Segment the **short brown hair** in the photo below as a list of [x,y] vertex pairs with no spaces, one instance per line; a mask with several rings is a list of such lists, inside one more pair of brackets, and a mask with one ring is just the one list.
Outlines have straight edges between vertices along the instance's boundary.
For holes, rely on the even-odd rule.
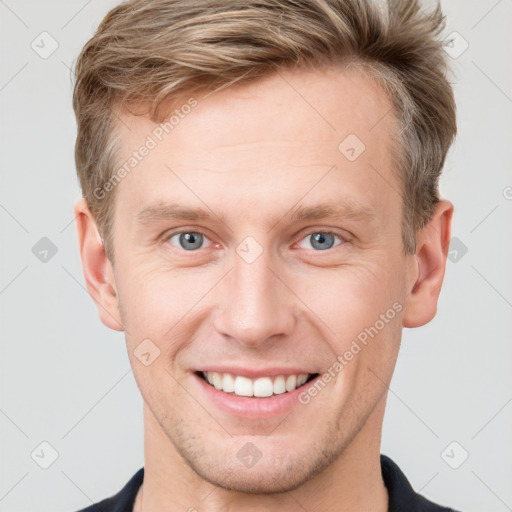
[[444,27],[445,19],[439,4],[429,13],[423,12],[417,0],[155,0],[129,0],[111,10],[103,20],[94,36],[86,43],[76,63],[73,105],[78,125],[75,158],[82,192],[96,221],[109,258],[113,261],[113,189],[106,200],[97,198],[94,192],[108,181],[116,170],[116,112],[136,104],[146,105],[145,115],[155,122],[162,122],[161,108],[171,100],[202,92],[212,92],[268,74],[281,67],[317,67],[323,65],[343,65],[350,61],[364,67],[370,75],[376,77],[391,99],[397,128],[395,135],[394,167],[401,184],[403,201],[402,232],[404,252],[410,254],[416,251],[416,233],[429,222],[439,199],[438,182],[447,152],[456,134],[455,103],[451,86],[447,78],[446,54],[438,37]]

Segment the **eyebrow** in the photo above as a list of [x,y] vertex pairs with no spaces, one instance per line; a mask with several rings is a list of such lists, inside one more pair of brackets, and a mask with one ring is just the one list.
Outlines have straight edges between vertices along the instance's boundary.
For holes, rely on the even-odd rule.
[[306,207],[298,207],[291,215],[291,219],[295,221],[316,220],[331,218],[342,218],[350,220],[363,220],[372,221],[376,216],[375,211],[371,208],[349,199],[339,203],[330,203]]
[[194,207],[188,207],[186,208],[181,205],[173,203],[167,204],[168,203],[157,202],[159,203],[152,204],[140,211],[136,216],[137,224],[141,226],[146,226],[162,220],[170,220],[174,219],[195,221],[200,220],[206,220],[215,216],[223,222],[224,222],[223,215],[219,216],[205,209]]
[[[351,199],[345,199],[344,202],[323,204],[310,206],[300,206],[291,213],[290,219],[295,222],[337,218],[350,220],[371,221],[376,218],[376,212],[371,208],[355,201]],[[159,202],[146,207],[137,214],[136,221],[139,226],[144,227],[165,220],[186,220],[193,221],[213,219],[215,217],[223,223],[225,223],[225,216],[222,214],[218,215],[211,210],[198,207],[188,207],[175,203],[165,203]],[[280,222],[289,214],[287,213],[274,223],[273,227]]]

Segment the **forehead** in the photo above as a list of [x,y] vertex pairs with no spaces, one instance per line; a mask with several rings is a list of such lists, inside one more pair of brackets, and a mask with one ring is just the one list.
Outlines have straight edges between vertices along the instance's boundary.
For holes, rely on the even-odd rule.
[[[175,103],[162,124],[154,123],[144,117],[119,115],[118,167],[132,160],[133,167],[124,165],[128,171],[116,191],[123,201],[116,201],[116,210],[129,206],[138,212],[152,203],[178,202],[185,197],[186,202],[200,205],[201,197],[230,204],[238,208],[250,204],[261,214],[266,205],[265,197],[276,207],[275,201],[277,196],[283,208],[297,202],[304,194],[304,203],[322,198],[335,202],[342,194],[362,205],[367,204],[386,209],[386,201],[397,199],[398,186],[391,171],[392,133],[396,126],[389,98],[381,87],[360,69],[325,68],[320,70],[281,71],[252,82],[233,86],[211,95],[197,95]],[[150,147],[143,158],[134,156],[144,146]]]

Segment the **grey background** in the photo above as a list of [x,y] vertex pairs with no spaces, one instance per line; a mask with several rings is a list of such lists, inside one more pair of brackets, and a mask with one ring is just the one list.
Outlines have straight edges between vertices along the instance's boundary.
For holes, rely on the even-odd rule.
[[[143,463],[142,401],[131,372],[122,334],[103,327],[84,285],[72,209],[80,195],[73,160],[75,125],[71,104],[70,70],[81,48],[115,0],[0,1],[1,72],[0,79],[0,230],[0,346],[0,511],[73,511],[116,493]],[[455,204],[453,232],[457,260],[449,262],[436,318],[421,329],[405,329],[403,343],[389,395],[381,449],[401,466],[416,490],[433,500],[466,511],[512,511],[512,267],[510,230],[512,213],[512,75],[511,42],[512,0],[443,1],[448,23],[445,35],[456,30],[469,44],[468,49],[450,63],[458,107],[459,134],[446,163],[440,191]],[[43,30],[59,43],[53,54],[44,59],[30,46],[34,39],[40,47]],[[58,252],[42,263],[31,250],[44,237],[50,238]],[[49,442],[59,457],[47,470],[38,465],[50,461],[51,450],[42,443]],[[51,39],[45,39],[44,51],[51,49]],[[455,470],[462,460],[465,449],[470,457]],[[459,40],[452,51],[459,53],[462,47]]]

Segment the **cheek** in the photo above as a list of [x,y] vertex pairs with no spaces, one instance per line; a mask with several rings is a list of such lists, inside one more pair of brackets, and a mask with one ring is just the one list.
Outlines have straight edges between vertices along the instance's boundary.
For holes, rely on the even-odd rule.
[[[300,315],[316,324],[337,354],[342,353],[365,329],[370,328],[378,321],[381,314],[385,314],[397,300],[401,300],[400,265],[391,253],[375,252],[364,261],[346,264],[335,268],[299,268],[281,276],[293,292],[297,310],[303,311]],[[215,296],[222,291],[222,278],[226,273],[226,268],[219,266],[207,266],[177,269],[162,265],[150,267],[127,261],[120,272],[119,300],[122,306],[123,322],[127,329],[127,339],[132,346],[146,338],[157,340],[179,339],[178,334],[188,324],[187,319],[193,317],[196,324],[215,307]],[[385,336],[390,330],[387,325],[383,332]]]
[[337,339],[347,341],[356,336],[366,328],[374,325],[377,320],[391,308],[387,319],[386,326],[398,316],[400,306],[392,307],[397,301],[401,304],[403,299],[400,269],[382,257],[377,261],[373,261],[362,264],[352,264],[333,269],[319,269],[313,273],[293,276],[295,281],[292,287],[299,297],[303,298],[304,302],[323,322]]
[[119,291],[119,297],[124,315],[124,324],[129,332],[135,332],[151,338],[160,339],[170,334],[169,330],[183,319],[208,293],[219,279],[219,272],[207,267],[191,269],[171,269],[167,267],[156,267],[149,270],[133,265],[122,277],[123,286]]
[[355,399],[357,394],[361,400],[366,394],[373,400],[381,394],[383,385],[381,381],[387,382],[392,372],[400,344],[403,301],[399,279],[400,269],[382,257],[379,261],[369,262],[365,265],[354,265],[336,269],[327,276],[325,269],[317,273],[316,277],[303,283],[302,296],[307,297],[307,305],[321,320],[323,326],[323,334],[331,352],[327,372],[337,377],[335,387],[340,389],[339,396],[348,401]]

